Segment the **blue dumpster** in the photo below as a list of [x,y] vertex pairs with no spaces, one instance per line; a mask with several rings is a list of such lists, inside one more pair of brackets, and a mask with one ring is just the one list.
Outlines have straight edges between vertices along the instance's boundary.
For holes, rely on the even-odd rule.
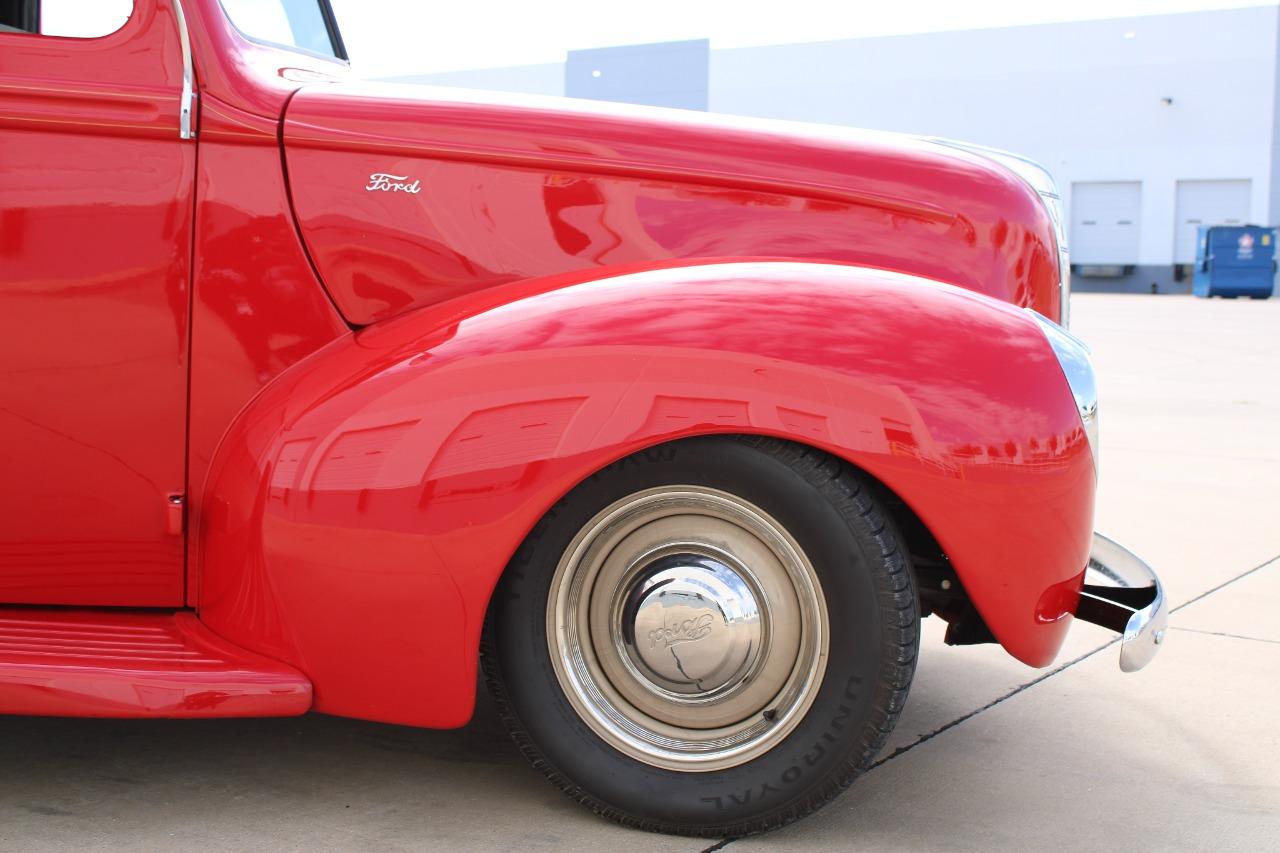
[[1272,295],[1276,268],[1275,253],[1277,232],[1275,228],[1248,225],[1244,226],[1199,226],[1196,263],[1192,292],[1199,297],[1221,296],[1231,299],[1241,295],[1264,300]]

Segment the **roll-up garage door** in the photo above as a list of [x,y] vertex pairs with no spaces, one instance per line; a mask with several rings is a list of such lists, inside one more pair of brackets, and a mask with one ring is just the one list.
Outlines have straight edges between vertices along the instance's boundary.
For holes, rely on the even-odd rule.
[[1198,227],[1202,225],[1241,225],[1249,223],[1251,180],[1189,180],[1177,182],[1176,203],[1175,264],[1195,263]]
[[1070,246],[1072,263],[1090,265],[1137,265],[1140,232],[1139,219],[1141,204],[1141,182],[1114,182],[1077,182],[1072,185]]

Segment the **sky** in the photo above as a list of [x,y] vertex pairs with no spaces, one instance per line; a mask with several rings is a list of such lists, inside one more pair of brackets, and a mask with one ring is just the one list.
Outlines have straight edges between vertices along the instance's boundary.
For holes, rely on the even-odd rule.
[[1275,0],[904,0],[878,0],[874,2],[817,0],[628,0],[446,0],[331,0],[356,72],[366,78],[563,61],[568,50],[709,37],[713,49],[898,34],[1156,14],[1275,4]]

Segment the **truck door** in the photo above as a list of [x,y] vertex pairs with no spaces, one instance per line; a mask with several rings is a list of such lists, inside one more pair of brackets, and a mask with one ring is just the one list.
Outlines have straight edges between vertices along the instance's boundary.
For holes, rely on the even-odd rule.
[[195,147],[180,112],[190,104],[183,74],[190,65],[174,0],[0,0],[0,603],[154,606],[181,606],[184,593],[184,546],[180,500],[184,490],[189,290]]

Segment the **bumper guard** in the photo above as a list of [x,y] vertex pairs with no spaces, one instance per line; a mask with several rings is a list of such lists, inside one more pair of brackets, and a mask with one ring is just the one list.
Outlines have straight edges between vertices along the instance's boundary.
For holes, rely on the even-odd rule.
[[1095,532],[1085,579],[1076,613],[1077,618],[1121,633],[1120,669],[1125,672],[1134,672],[1145,666],[1155,655],[1164,639],[1167,623],[1167,603],[1158,577],[1145,562],[1116,542]]

